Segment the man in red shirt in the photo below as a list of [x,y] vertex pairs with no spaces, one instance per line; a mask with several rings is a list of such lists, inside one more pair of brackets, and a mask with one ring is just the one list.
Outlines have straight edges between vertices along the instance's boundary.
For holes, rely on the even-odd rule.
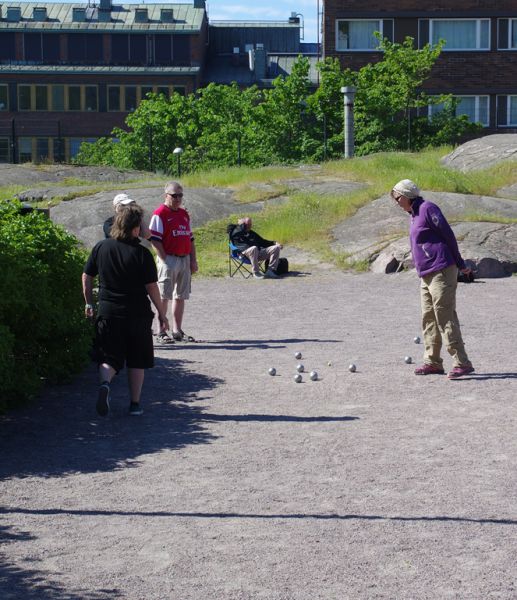
[[172,313],[172,321],[173,325],[172,338],[164,332],[159,334],[160,341],[171,344],[175,340],[193,341],[192,337],[186,335],[182,329],[182,324],[185,302],[189,297],[191,289],[191,274],[198,270],[194,240],[190,225],[190,218],[188,212],[181,207],[183,196],[183,187],[177,182],[170,182],[165,185],[164,203],[153,212],[149,227],[151,235],[150,240],[158,255],[158,280],[163,306],[163,313],[166,314],[169,300],[173,300]]

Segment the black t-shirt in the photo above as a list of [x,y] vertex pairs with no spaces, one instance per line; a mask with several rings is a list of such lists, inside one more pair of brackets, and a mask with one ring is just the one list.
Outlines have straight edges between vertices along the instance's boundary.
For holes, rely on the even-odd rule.
[[106,220],[103,225],[103,231],[106,239],[110,238],[111,236],[110,231],[112,226],[114,222],[114,216],[112,216]]
[[138,237],[130,242],[125,242],[112,239],[103,240],[95,245],[84,268],[84,273],[93,277],[99,275],[99,300],[98,315],[104,317],[140,317],[152,315],[151,307],[145,285],[157,282],[157,269],[151,252],[140,244]]

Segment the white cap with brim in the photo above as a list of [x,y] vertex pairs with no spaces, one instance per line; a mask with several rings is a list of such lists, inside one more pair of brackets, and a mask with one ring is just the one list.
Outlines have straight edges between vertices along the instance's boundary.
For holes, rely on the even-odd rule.
[[400,195],[404,196],[409,199],[414,199],[420,196],[420,191],[417,185],[412,181],[408,179],[405,179],[398,182],[393,188],[392,192],[395,192]]
[[115,196],[113,200],[113,206],[116,207],[120,205],[126,205],[130,204],[134,202],[134,200],[130,198],[129,197],[128,195],[124,193],[120,193]]

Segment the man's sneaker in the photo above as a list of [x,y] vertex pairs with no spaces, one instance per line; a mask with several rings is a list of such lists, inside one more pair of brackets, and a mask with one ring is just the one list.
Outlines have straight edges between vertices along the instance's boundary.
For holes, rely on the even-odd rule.
[[143,414],[143,410],[140,405],[139,403],[135,403],[131,402],[130,404],[129,411],[129,415],[132,416],[139,416]]
[[467,365],[461,366],[461,365],[453,368],[448,374],[448,378],[451,379],[456,379],[474,372],[476,370],[471,365]]
[[253,277],[256,279],[263,279],[264,277],[264,275],[259,271],[255,272],[253,272]]
[[276,272],[271,269],[267,269],[267,270],[264,276],[266,278],[276,279],[280,278],[280,277]]
[[443,375],[445,372],[443,368],[427,364],[425,364],[415,369],[415,375]]
[[96,405],[96,410],[99,415],[104,417],[108,415],[110,407],[109,403],[110,391],[110,387],[108,382],[103,382],[99,387],[98,393],[98,397]]

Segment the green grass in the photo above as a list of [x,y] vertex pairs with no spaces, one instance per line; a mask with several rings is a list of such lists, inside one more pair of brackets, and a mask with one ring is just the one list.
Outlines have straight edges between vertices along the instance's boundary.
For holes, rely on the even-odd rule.
[[[397,181],[406,178],[414,179],[422,189],[427,190],[484,195],[494,195],[498,188],[517,182],[516,162],[504,163],[490,169],[472,173],[462,173],[450,170],[441,165],[440,159],[453,149],[448,147],[428,150],[420,153],[387,153],[325,163],[318,176],[368,183],[367,188],[342,195],[319,195],[297,192],[290,192],[288,202],[279,206],[266,206],[262,212],[253,215],[253,226],[263,237],[299,247],[315,254],[322,260],[333,263],[339,268],[363,271],[368,270],[368,261],[364,260],[352,262],[346,253],[336,253],[330,250],[331,232],[335,225],[354,214],[362,206],[388,192]],[[229,219],[206,225],[195,233],[202,274],[212,276],[224,275],[227,270],[227,247],[226,224],[233,221]],[[254,171],[233,169],[226,179],[224,174],[218,174],[217,184],[238,189],[244,180],[246,186],[252,180],[281,186],[283,179],[303,176],[298,170],[279,168],[267,168]],[[466,216],[464,220],[514,223],[514,219],[473,214]],[[208,177],[216,177],[213,171]]]

